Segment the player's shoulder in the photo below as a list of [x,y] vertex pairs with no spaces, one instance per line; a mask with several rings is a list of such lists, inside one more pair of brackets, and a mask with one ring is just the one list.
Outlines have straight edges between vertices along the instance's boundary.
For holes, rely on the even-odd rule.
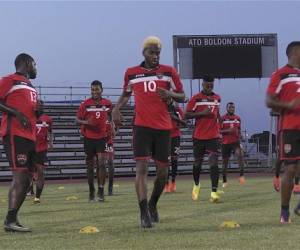
[[218,100],[220,101],[221,100],[221,96],[219,94],[215,93],[213,93],[213,97]]
[[161,70],[171,72],[177,71],[176,70],[173,66],[164,64],[159,64],[160,71]]
[[104,105],[112,105],[112,104],[111,100],[106,98],[102,98],[101,103]]

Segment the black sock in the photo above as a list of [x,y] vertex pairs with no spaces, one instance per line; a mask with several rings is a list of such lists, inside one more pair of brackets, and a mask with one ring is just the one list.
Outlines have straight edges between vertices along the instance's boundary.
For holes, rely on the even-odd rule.
[[113,178],[109,178],[109,180],[108,187],[111,188],[113,187]]
[[212,192],[216,192],[218,188],[219,174],[218,170],[218,166],[216,165],[212,166],[210,168],[210,175],[212,187]]
[[281,207],[282,210],[289,210],[289,205],[284,206],[283,204]]
[[139,206],[141,214],[145,215],[146,214],[148,213],[148,204],[147,199],[145,199],[139,202]]
[[9,209],[6,217],[6,221],[8,224],[14,222],[16,222],[17,213],[17,209]]
[[43,185],[41,188],[37,187],[36,188],[36,198],[40,198],[41,194],[43,190]]
[[154,186],[151,197],[149,201],[149,205],[153,206],[151,207],[156,207],[158,201],[161,195],[161,194],[163,191],[165,184],[165,180],[159,179],[157,177],[154,183]]
[[103,195],[104,193],[104,187],[103,186],[99,186],[98,189],[98,195]]
[[243,176],[244,174],[244,166],[243,164],[240,168],[240,176]]
[[194,164],[193,167],[193,175],[194,181],[196,185],[199,185],[200,180],[200,176],[202,165],[203,164]]
[[171,162],[172,166],[172,174],[171,172],[172,178],[172,182],[176,182],[175,181],[177,174],[178,163],[177,159],[173,159]]
[[227,175],[223,173],[223,183],[226,183],[227,181]]
[[95,192],[95,188],[93,183],[89,183],[89,190],[90,194],[93,194]]

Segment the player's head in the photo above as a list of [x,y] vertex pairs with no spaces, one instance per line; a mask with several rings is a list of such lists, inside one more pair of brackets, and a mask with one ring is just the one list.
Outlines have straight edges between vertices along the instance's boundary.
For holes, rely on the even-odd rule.
[[159,62],[161,49],[162,45],[160,40],[158,37],[154,36],[150,36],[146,38],[143,43],[143,55],[145,59],[145,66],[149,68],[154,68],[158,66]]
[[213,90],[214,86],[214,77],[211,75],[205,75],[204,74],[202,83],[203,91],[206,94],[211,94]]
[[37,74],[36,64],[34,60],[30,55],[23,53],[21,53],[16,57],[15,62],[16,71],[25,75],[30,79],[35,79]]
[[44,102],[42,100],[38,100],[37,105],[37,113],[36,111],[37,116],[39,116],[43,114],[44,112]]
[[93,99],[99,99],[101,96],[103,91],[102,84],[100,81],[96,80],[94,80],[91,84],[91,94]]
[[228,102],[226,106],[226,109],[228,114],[233,115],[235,112],[235,104],[232,102]]
[[286,49],[286,54],[291,63],[298,63],[296,64],[300,65],[300,41],[294,41],[290,43],[289,43]]

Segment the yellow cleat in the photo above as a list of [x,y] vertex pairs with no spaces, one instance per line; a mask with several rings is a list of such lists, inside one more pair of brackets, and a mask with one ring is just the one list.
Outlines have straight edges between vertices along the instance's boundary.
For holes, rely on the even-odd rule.
[[215,203],[219,202],[220,198],[220,197],[217,192],[211,192],[210,202]]
[[199,199],[200,187],[200,183],[197,185],[194,184],[194,186],[192,192],[192,200],[195,201]]
[[39,204],[41,202],[39,198],[35,197],[33,201],[34,204]]

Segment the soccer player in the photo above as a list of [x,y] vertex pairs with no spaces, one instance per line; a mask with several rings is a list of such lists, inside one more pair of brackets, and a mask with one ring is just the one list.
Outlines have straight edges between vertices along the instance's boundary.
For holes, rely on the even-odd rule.
[[244,173],[244,161],[243,152],[240,144],[241,134],[241,120],[239,116],[235,114],[235,105],[232,101],[226,104],[227,113],[221,117],[221,124],[222,144],[222,148],[223,170],[223,188],[227,188],[227,171],[229,159],[233,151],[235,155],[236,155],[240,169],[240,174],[239,181],[242,186],[245,182]]
[[38,105],[37,115],[36,130],[36,156],[34,160],[37,173],[36,178],[36,190],[35,194],[34,203],[40,203],[40,197],[42,193],[45,181],[44,178],[44,169],[46,166],[48,146],[51,150],[53,147],[52,121],[52,119],[48,115],[44,114],[44,105],[43,101],[39,100]]
[[112,105],[111,101],[102,97],[103,88],[101,81],[96,80],[91,83],[91,98],[86,100],[81,103],[77,113],[76,121],[81,125],[81,132],[84,137],[84,149],[86,156],[87,173],[89,189],[89,201],[94,203],[95,199],[94,174],[94,157],[96,157],[97,164],[96,165],[98,169],[97,171],[98,187],[98,201],[103,203],[104,199],[104,187],[106,175],[105,160],[106,160],[105,153],[105,149],[107,133],[106,128],[106,122],[108,118],[108,115],[111,111]]
[[200,176],[203,159],[206,152],[208,155],[208,160],[210,168],[211,188],[211,195],[210,202],[218,202],[220,198],[219,194],[217,192],[219,179],[218,164],[218,156],[220,147],[219,138],[220,140],[219,122],[220,118],[219,111],[219,107],[221,100],[220,96],[213,92],[214,84],[214,77],[210,75],[205,75],[203,78],[202,87],[203,87],[202,91],[191,98],[187,105],[185,116],[186,119],[196,119],[195,128],[193,134],[193,140],[194,162],[193,170],[194,186],[192,192],[192,200],[196,201],[199,199],[200,187]]
[[0,79],[0,109],[3,113],[1,125],[1,134],[3,138],[4,149],[12,171],[12,181],[8,196],[8,210],[4,224],[4,231],[25,232],[32,232],[29,228],[23,226],[18,222],[17,214],[22,205],[25,198],[27,190],[30,184],[34,167],[35,145],[36,135],[35,131],[37,104],[37,91],[31,83],[29,79],[35,79],[37,73],[35,60],[30,55],[23,53],[17,56],[15,60],[16,73],[8,75]]
[[108,175],[109,182],[108,185],[108,194],[109,196],[113,195],[113,190],[114,170],[114,149],[113,140],[115,136],[116,132],[114,127],[115,127],[112,121],[108,120],[106,122],[107,137],[107,141],[106,144],[105,151],[107,155]]
[[181,125],[185,126],[186,124],[187,123],[183,120],[184,116],[182,109],[179,107],[177,102],[169,104],[170,114],[172,119],[171,140],[171,149],[170,153],[171,161],[171,175],[172,179],[171,183],[169,183],[170,171],[169,171],[167,183],[166,183],[164,191],[166,193],[175,192],[176,190],[176,180],[178,164],[178,159],[180,151],[180,138],[181,134],[180,127]]
[[[148,228],[152,227],[152,222],[159,222],[159,216],[157,210],[157,203],[163,191],[166,182],[168,171],[168,160],[170,141],[170,131],[172,127],[171,118],[168,112],[167,102],[171,98],[177,101],[183,101],[185,97],[180,79],[175,69],[170,66],[159,64],[161,48],[161,42],[159,38],[155,37],[147,37],[143,44],[143,52],[144,60],[140,65],[127,69],[124,80],[123,92],[112,113],[114,122],[117,126],[121,126],[121,118],[120,108],[127,103],[132,93],[134,93],[135,103],[135,116],[133,130],[133,141],[134,157],[136,161],[136,174],[135,185],[140,211],[141,227]],[[152,157],[156,164],[156,177],[152,194],[148,204],[147,197],[147,183],[148,161]]]
[[[286,53],[288,60],[288,64],[273,73],[267,90],[266,105],[270,108],[280,111],[280,126],[281,136],[279,148],[280,148],[280,160],[284,160],[285,171],[281,183],[281,208],[280,223],[291,223],[289,208],[294,178],[300,170],[300,118],[299,114],[300,110],[300,93],[299,89],[300,75],[300,41],[294,41],[287,46]],[[300,215],[300,202],[295,209],[296,214]]]

